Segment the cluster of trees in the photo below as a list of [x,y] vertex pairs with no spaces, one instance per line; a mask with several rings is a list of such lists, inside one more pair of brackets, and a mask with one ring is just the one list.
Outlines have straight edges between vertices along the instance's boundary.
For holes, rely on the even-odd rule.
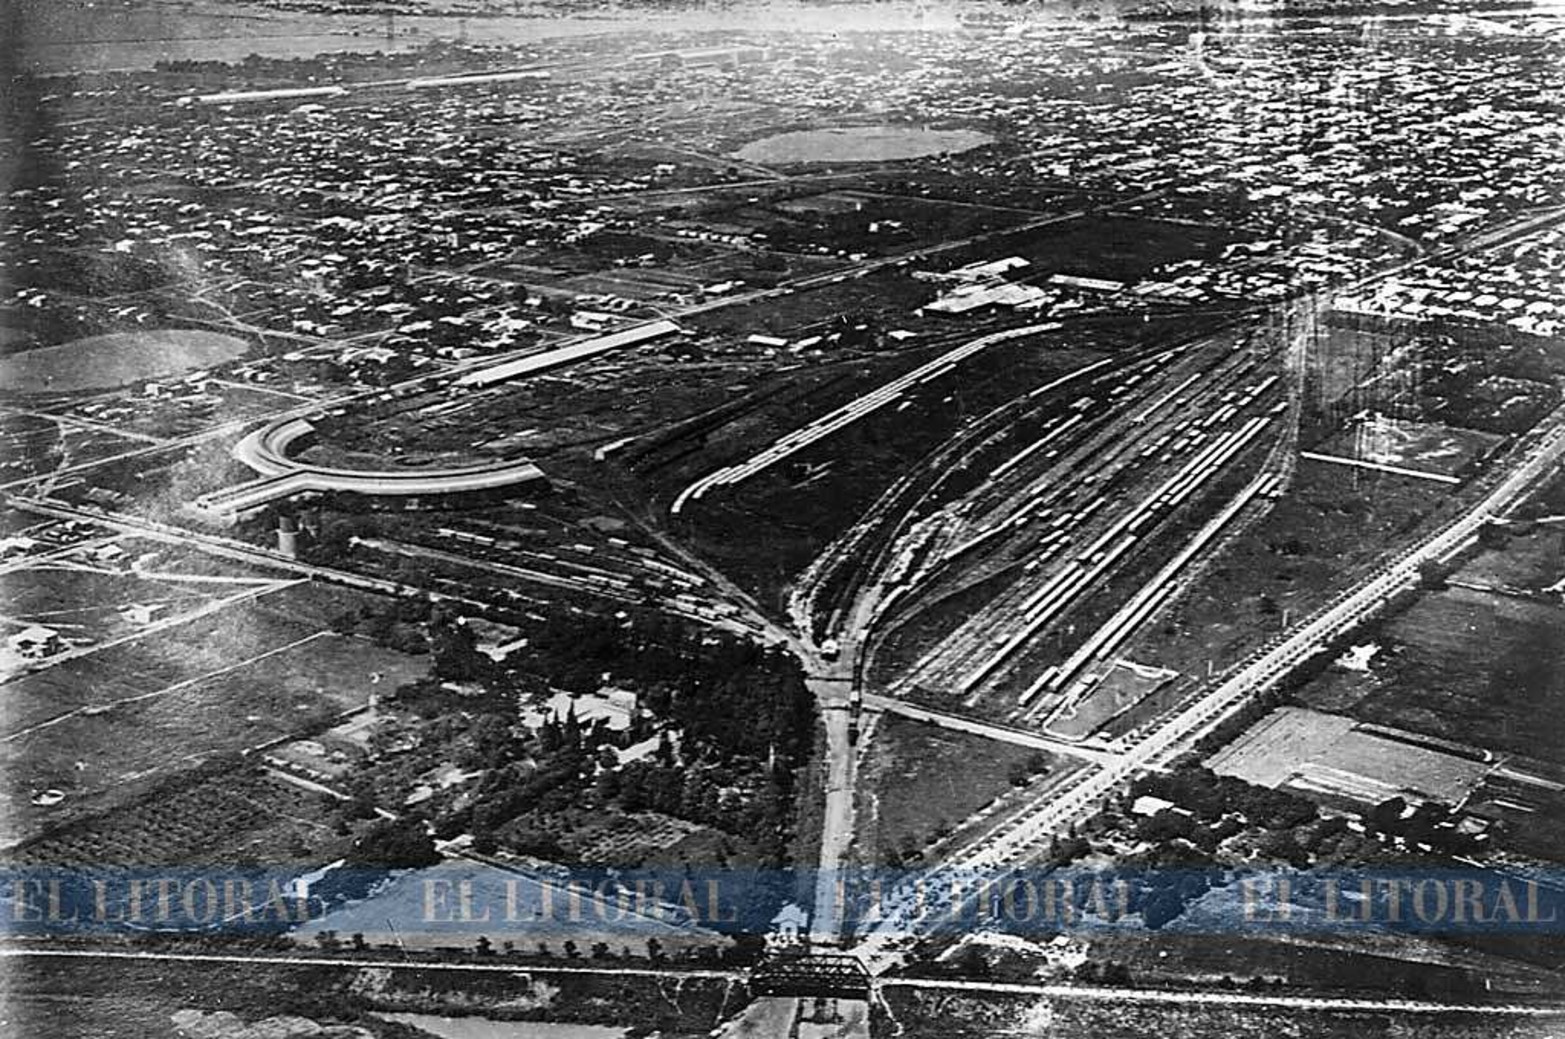
[[650,615],[629,626],[609,617],[552,617],[533,633],[521,659],[507,661],[507,665],[546,680],[553,686],[581,692],[595,691],[608,679],[641,690],[641,706],[679,731],[705,755],[720,761],[769,758],[786,771],[806,761],[813,741],[814,706],[797,661],[785,653],[727,636],[715,639],[659,615]]
[[1227,814],[1241,816],[1252,824],[1267,829],[1284,829],[1314,821],[1319,813],[1313,802],[1292,793],[1251,784],[1232,776],[1220,776],[1203,767],[1186,767],[1167,773],[1149,775],[1136,780],[1131,787],[1132,797],[1153,796],[1169,801],[1189,811],[1197,821],[1205,823],[1215,822]]
[[[586,812],[607,808],[627,812],[656,811],[718,829],[743,840],[763,865],[783,866],[792,830],[798,770],[807,762],[814,739],[814,704],[795,659],[733,638],[707,639],[655,618],[640,626],[594,616],[546,620],[525,649],[498,668],[473,649],[471,633],[435,615],[428,623],[435,677],[474,682],[497,693],[464,698],[464,763],[486,773],[462,805],[438,820],[439,833],[472,832],[481,852],[503,846],[543,858],[569,858],[560,841]],[[562,685],[585,692],[599,689],[607,679],[641,690],[630,728],[613,731],[602,721],[582,723],[573,708],[545,722],[532,737],[517,729],[514,694]],[[621,767],[617,751],[657,735],[659,741],[652,753]]]
[[1399,837],[1411,845],[1427,845],[1436,851],[1451,854],[1470,854],[1477,849],[1478,841],[1474,835],[1458,831],[1455,825],[1459,817],[1449,806],[1433,801],[1426,801],[1409,811],[1409,803],[1398,795],[1376,804],[1364,817],[1365,828],[1372,834],[1390,837]]
[[400,598],[364,602],[355,609],[345,610],[329,619],[332,629],[339,634],[354,635],[368,639],[379,645],[412,655],[426,654],[431,649],[423,628],[431,616],[429,603],[420,599]]
[[[471,832],[481,853],[505,848],[542,858],[568,860],[569,834],[604,808],[624,812],[657,811],[731,834],[749,857],[766,866],[785,866],[794,822],[797,777],[811,754],[815,730],[814,703],[794,658],[732,637],[711,638],[652,614],[633,622],[594,616],[554,617],[532,632],[528,646],[498,665],[477,649],[475,632],[437,608],[416,600],[385,600],[334,617],[334,627],[388,644],[426,649],[431,661],[429,676],[398,688],[390,701],[418,718],[413,729],[389,729],[376,737],[377,754],[348,785],[360,793],[344,812],[344,823],[373,816],[372,784],[384,781],[388,769],[409,777],[443,762],[484,773],[472,786],[428,804],[435,833],[444,838]],[[639,690],[630,726],[612,730],[605,719],[582,721],[572,706],[530,733],[518,717],[518,701],[556,688],[593,693],[607,682]],[[619,751],[656,736],[653,751],[621,766]],[[364,855],[397,859],[378,830]]]
[[441,858],[422,822],[410,817],[396,820],[379,819],[365,830],[355,842],[345,859],[346,867],[389,869],[422,868],[435,865]]

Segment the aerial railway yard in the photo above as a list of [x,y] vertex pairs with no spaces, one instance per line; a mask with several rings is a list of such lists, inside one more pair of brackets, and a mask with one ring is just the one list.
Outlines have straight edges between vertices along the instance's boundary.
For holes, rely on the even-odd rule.
[[[1123,359],[1108,358],[1081,367],[968,424],[918,470],[903,477],[803,579],[791,602],[795,623],[857,649],[871,627],[878,637],[907,625],[942,599],[992,578],[1011,585],[893,684],[888,692],[897,696],[922,687],[926,706],[970,709],[983,693],[1005,685],[1006,673],[1023,663],[1040,636],[1175,516],[1269,440],[1286,405],[1253,332],[1240,329]],[[954,472],[989,473],[963,492],[951,493],[945,485]],[[1021,687],[1041,685],[1036,672]]]
[[[1475,507],[1459,513],[1376,569],[1369,579],[1339,594],[1305,622],[1274,638],[1160,717],[1103,749],[1114,752],[1105,763],[1081,765],[1066,774],[1029,807],[1009,815],[918,880],[926,887],[949,890],[976,871],[1018,865],[1042,854],[1051,838],[1139,772],[1168,765],[1240,707],[1384,607],[1397,595],[1417,585],[1421,564],[1449,559],[1474,541],[1482,524],[1520,501],[1565,458],[1565,412],[1557,411],[1541,425],[1509,472],[1486,481],[1485,494]],[[919,886],[907,885],[888,895],[880,918],[867,924],[856,948],[873,971],[886,971],[899,960],[898,951],[920,930],[925,907]]]
[[[523,940],[494,928],[458,949],[328,930],[294,936],[306,949],[171,947],[10,942],[34,977],[38,1020],[75,1010],[51,978],[71,960],[86,988],[148,989],[128,1009],[150,1034],[233,997],[247,1016],[359,1001],[427,1015],[616,1019],[661,1032],[738,1036],[771,1019],[801,1035],[1179,1031],[1197,1035],[1471,1031],[1445,1015],[1542,1015],[1557,994],[1498,960],[1383,932],[1363,942],[1218,933],[1243,869],[1450,862],[1496,874],[1555,840],[1565,795],[1548,706],[1557,700],[1565,377],[1558,22],[1536,12],[1305,18],[1298,12],[1151,10],[1071,19],[926,13],[891,36],[745,18],[725,48],[682,20],[631,38],[593,14],[579,37],[513,46],[490,39],[495,19],[461,19],[461,41],[403,53],[221,63],[230,47],[177,46],[157,69],[51,84],[29,152],[61,151],[5,197],[18,258],[1,328],[8,352],[88,345],[5,405],[20,464],[7,462],[5,557],[15,630],[9,831],[93,866],[107,847],[346,862],[393,816],[449,866],[507,863],[517,876],[596,865],[791,869],[799,942],[750,964],[710,947]],[[958,885],[1144,866],[1224,875],[1172,929],[1147,885],[1111,929],[950,927]],[[149,370],[91,372],[104,333],[169,346],[191,326],[234,334],[221,363],[187,343]],[[1374,774],[1264,733],[1308,709],[1315,735],[1375,729]],[[861,868],[885,880],[880,920],[843,917],[826,879]],[[1439,756],[1457,748],[1494,756],[1492,789],[1456,797]],[[190,776],[211,746],[263,761],[255,784]],[[856,1004],[854,1028],[826,1026],[821,996]],[[1225,769],[1223,750],[1253,745],[1250,773]],[[186,970],[235,981],[176,993]],[[1396,794],[1419,824],[1386,823]]]

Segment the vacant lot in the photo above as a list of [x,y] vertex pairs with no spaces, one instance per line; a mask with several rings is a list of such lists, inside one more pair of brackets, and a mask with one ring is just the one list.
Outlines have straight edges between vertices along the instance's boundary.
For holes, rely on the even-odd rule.
[[35,393],[107,388],[209,368],[236,359],[245,353],[249,346],[235,337],[206,331],[173,329],[145,332],[108,334],[0,358],[0,384],[14,392]]
[[1451,488],[1422,480],[1366,471],[1349,470],[1327,463],[1300,461],[1294,482],[1269,514],[1230,543],[1172,608],[1164,610],[1158,623],[1128,643],[1124,656],[1197,675],[1227,667],[1258,643],[1329,599],[1332,592],[1352,581],[1355,574],[1430,523],[1440,505],[1452,501]]
[[1565,761],[1565,714],[1557,709],[1565,690],[1565,617],[1557,606],[1456,587],[1427,596],[1381,627],[1382,652],[1376,655],[1367,674],[1330,671],[1303,689],[1299,699],[1313,707],[1347,713],[1353,717],[1499,750],[1508,750],[1556,762]]
[[1023,766],[1034,753],[1028,749],[887,714],[877,724],[861,767],[856,839],[868,864],[880,865],[918,850],[1010,789],[1009,770]]
[[1151,273],[1156,267],[1179,260],[1214,257],[1237,236],[1224,228],[1117,217],[1091,216],[992,239],[981,248],[991,257],[1015,254],[1028,259],[1040,275],[1058,273],[1119,281],[1135,281]]
[[1350,426],[1328,440],[1318,450],[1324,453],[1442,475],[1460,476],[1504,440],[1500,435],[1450,427],[1439,424],[1397,421],[1374,416]]
[[[481,1016],[512,1020],[598,1022],[640,1021],[669,1037],[704,1036],[728,1015],[739,1012],[750,999],[744,984],[723,978],[640,978],[617,974],[553,974],[531,963],[516,971],[483,972],[353,967],[288,966],[260,961],[240,964],[50,959],[18,961],[7,973],[8,1015],[16,1034],[57,1036],[63,1039],[97,1039],[109,1035],[166,1036],[176,1034],[169,1017],[180,1009],[229,1010],[248,1025],[279,1015],[296,1015],[325,1024],[357,1023],[383,1039],[425,1038],[428,1033],[385,1023],[374,1010]],[[394,945],[381,956],[398,956]],[[489,961],[503,967],[503,957]]]
[[959,1039],[1007,1035],[1091,1036],[1095,1039],[1143,1039],[1148,1036],[1178,1036],[1182,1039],[1259,1039],[1284,1035],[1300,1039],[1383,1036],[1404,1039],[1538,1039],[1553,1033],[1548,1024],[1527,1020],[1519,1023],[1503,1017],[1466,1014],[1437,1015],[1328,1011],[1298,1008],[1252,1007],[1217,1002],[1195,1006],[1007,995],[913,990],[890,987],[884,993],[888,1013],[900,1026],[899,1034],[915,1039]]
[[[330,632],[326,617],[355,603],[360,597],[330,589],[296,586],[248,601],[232,604],[209,616],[90,654],[6,684],[8,730],[0,749],[0,764],[7,774],[7,818],[16,839],[92,811],[128,803],[152,785],[217,754],[242,750],[284,735],[320,726],[346,709],[363,704],[375,686],[387,690],[424,673],[428,662]],[[66,800],[52,807],[35,807],[29,802],[36,793],[50,788],[66,793]]]
[[[86,646],[132,635],[150,624],[188,613],[243,589],[248,578],[214,577],[202,572],[186,573],[178,563],[165,562],[161,544],[130,538],[117,538],[104,544],[94,540],[65,558],[54,558],[35,567],[21,567],[0,574],[0,597],[7,605],[3,628],[8,634],[33,623],[56,629],[66,647]],[[97,560],[95,552],[116,554],[113,560]],[[257,586],[267,578],[254,576]]]

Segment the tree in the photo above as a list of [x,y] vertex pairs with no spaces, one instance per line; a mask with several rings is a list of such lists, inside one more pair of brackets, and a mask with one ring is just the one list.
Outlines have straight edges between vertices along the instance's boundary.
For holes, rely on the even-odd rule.
[[442,860],[432,840],[418,820],[405,819],[393,821],[383,819],[376,822],[358,840],[346,858],[349,866],[395,869],[428,867]]
[[493,666],[489,658],[477,649],[477,635],[466,623],[432,623],[430,627],[429,645],[433,660],[433,672],[436,677],[445,680],[462,682],[482,680],[493,672]]
[[975,945],[970,944],[964,946],[956,956],[953,961],[954,968],[960,976],[972,978],[987,978],[991,972],[991,966],[982,949]]
[[1369,828],[1377,832],[1392,834],[1402,832],[1402,817],[1407,808],[1407,802],[1401,796],[1394,796],[1381,802],[1371,809],[1366,819]]
[[1143,920],[1147,928],[1157,930],[1178,917],[1184,910],[1184,904],[1177,889],[1170,887],[1155,889],[1143,902],[1141,912]]
[[1420,588],[1431,591],[1438,591],[1446,588],[1448,579],[1453,571],[1451,564],[1441,562],[1437,560],[1425,560],[1418,565]]

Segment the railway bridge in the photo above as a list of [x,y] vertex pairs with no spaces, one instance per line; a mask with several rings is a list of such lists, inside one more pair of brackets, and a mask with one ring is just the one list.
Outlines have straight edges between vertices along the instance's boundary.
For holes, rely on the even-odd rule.
[[847,999],[868,999],[871,979],[863,963],[855,956],[843,953],[817,953],[793,952],[768,956],[754,967],[750,974],[750,987],[757,996],[817,997]]

